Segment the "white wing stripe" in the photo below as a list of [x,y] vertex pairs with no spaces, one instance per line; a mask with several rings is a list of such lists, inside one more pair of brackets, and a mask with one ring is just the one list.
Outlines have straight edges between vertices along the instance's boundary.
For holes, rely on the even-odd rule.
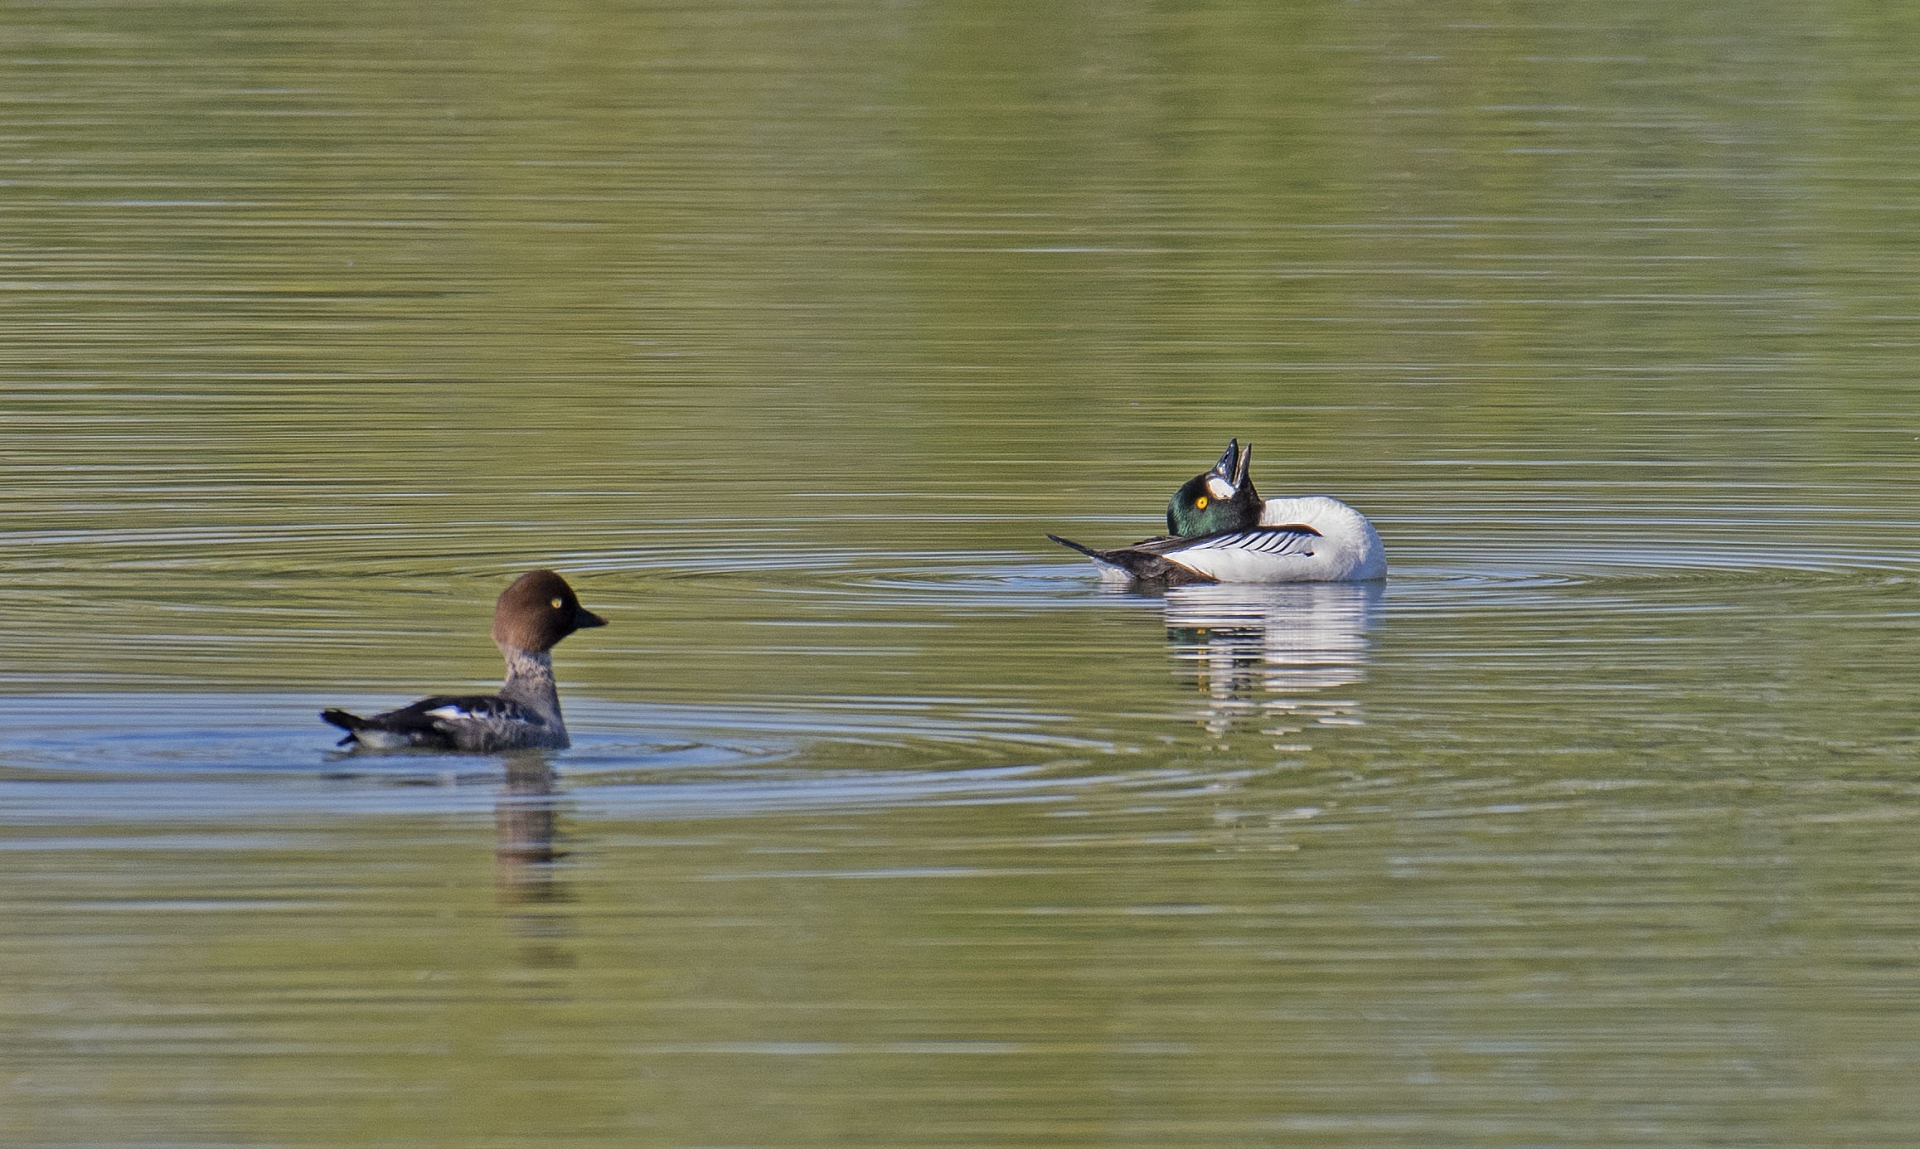
[[1255,531],[1237,533],[1203,541],[1170,553],[1169,557],[1202,551],[1255,552],[1272,555],[1295,555],[1310,556],[1312,536],[1285,531]]

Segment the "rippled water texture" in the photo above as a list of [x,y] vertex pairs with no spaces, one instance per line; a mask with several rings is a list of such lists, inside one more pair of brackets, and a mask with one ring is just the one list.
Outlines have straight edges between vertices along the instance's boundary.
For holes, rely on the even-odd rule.
[[[1913,703],[1920,638],[1914,363],[1920,304],[1920,17],[1876,6],[1454,3],[439,5],[107,3],[0,3],[0,1055],[0,1142],[8,1146],[1909,1146],[1920,1120],[1920,804]],[[1338,494],[1377,522],[1394,570],[1385,585],[1111,591],[1046,532],[1112,545],[1153,533],[1171,491],[1233,437],[1250,443],[1262,492]],[[499,589],[530,567],[557,567],[610,622],[555,652],[574,748],[526,760],[344,753],[316,714],[497,683],[487,619]]]

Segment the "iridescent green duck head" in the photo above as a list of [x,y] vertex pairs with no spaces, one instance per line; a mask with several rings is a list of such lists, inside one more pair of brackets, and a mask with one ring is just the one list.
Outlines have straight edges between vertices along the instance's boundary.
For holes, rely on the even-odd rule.
[[1264,505],[1248,475],[1251,447],[1241,448],[1236,439],[1230,441],[1224,453],[1212,468],[1183,484],[1170,500],[1167,513],[1168,530],[1171,535],[1190,537],[1251,528],[1259,523]]

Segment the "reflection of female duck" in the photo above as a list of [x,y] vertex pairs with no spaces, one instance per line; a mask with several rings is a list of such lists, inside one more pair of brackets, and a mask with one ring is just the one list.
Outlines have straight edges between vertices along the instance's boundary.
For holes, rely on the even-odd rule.
[[1235,439],[1212,469],[1186,482],[1170,500],[1167,516],[1169,535],[1110,550],[1096,550],[1053,535],[1047,537],[1093,558],[1104,578],[1171,586],[1195,583],[1265,583],[1355,581],[1381,578],[1387,573],[1383,546],[1370,521],[1351,507],[1330,497],[1312,496],[1261,500],[1248,473],[1251,447],[1241,448]]

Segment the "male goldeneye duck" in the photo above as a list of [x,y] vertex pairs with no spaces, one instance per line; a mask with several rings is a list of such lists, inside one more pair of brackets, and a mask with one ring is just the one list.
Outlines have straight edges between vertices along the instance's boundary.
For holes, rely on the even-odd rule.
[[364,718],[335,708],[322,711],[322,719],[349,732],[338,745],[357,744],[379,750],[414,748],[486,753],[535,748],[566,749],[571,743],[563,723],[549,651],[574,630],[605,626],[607,620],[583,608],[566,580],[552,571],[538,570],[522,575],[498,597],[491,636],[505,659],[509,673],[498,695],[431,696],[399,709]]
[[1386,575],[1385,551],[1372,524],[1354,508],[1324,495],[1261,500],[1248,473],[1252,447],[1241,448],[1233,439],[1215,466],[1183,484],[1170,500],[1167,513],[1168,535],[1110,550],[1097,550],[1051,534],[1050,539],[1093,558],[1104,579],[1170,586],[1194,583],[1263,583],[1370,580]]

